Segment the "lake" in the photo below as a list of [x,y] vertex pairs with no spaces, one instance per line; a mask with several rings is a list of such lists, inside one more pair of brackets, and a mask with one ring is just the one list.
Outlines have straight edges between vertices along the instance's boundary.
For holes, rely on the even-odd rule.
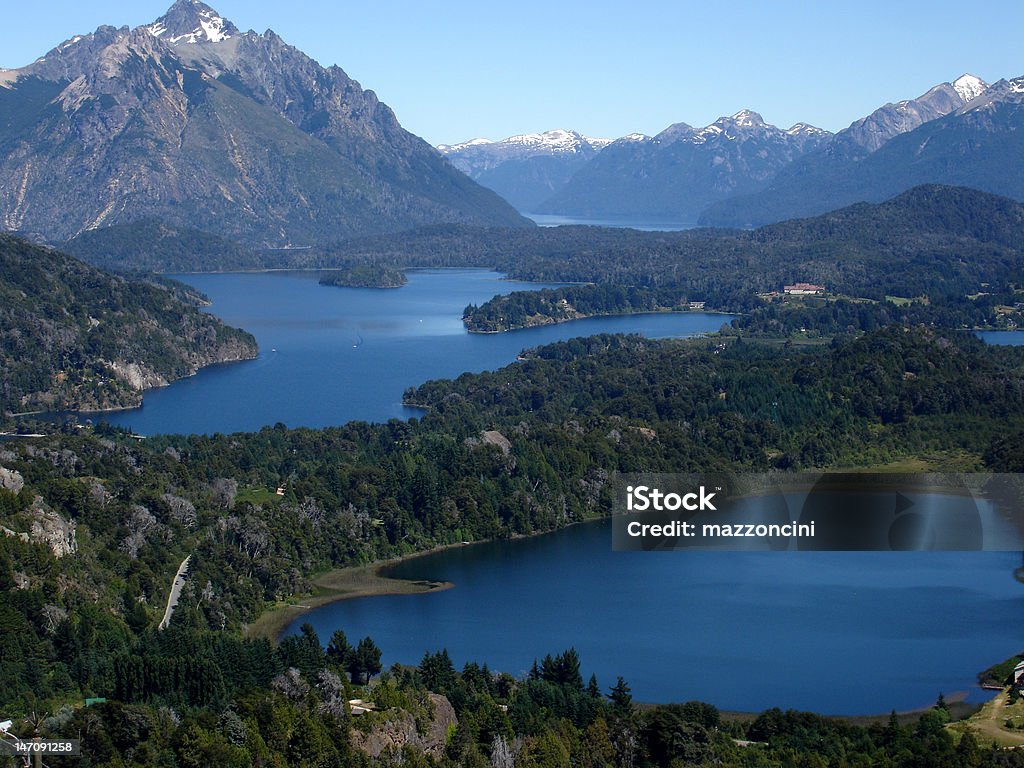
[[1024,588],[1011,574],[1020,563],[1019,553],[830,553],[612,552],[610,521],[600,521],[529,539],[471,545],[411,560],[389,569],[389,576],[452,581],[455,588],[430,594],[376,597],[330,604],[297,619],[288,632],[309,620],[325,643],[336,628],[343,628],[351,642],[370,634],[382,649],[385,668],[395,662],[417,664],[425,652],[447,648],[458,668],[471,659],[520,677],[536,659],[574,646],[580,654],[585,678],[594,672],[605,690],[624,675],[639,702],[703,700],[729,710],[756,711],[775,706],[836,714],[882,713],[930,706],[939,694],[974,690],[976,673],[1020,649],[1024,635]]
[[545,214],[523,213],[522,215],[528,218],[541,227],[568,226],[577,225],[635,229],[641,231],[679,231],[697,228],[697,223],[646,219],[601,219],[583,218],[551,214]]
[[98,418],[141,434],[253,431],[280,422],[290,426],[324,427],[359,420],[379,422],[421,414],[402,405],[404,389],[431,379],[455,377],[464,372],[496,369],[513,362],[522,349],[576,337],[604,333],[639,333],[653,338],[691,336],[719,329],[731,316],[701,313],[668,313],[594,318],[501,334],[469,334],[460,320],[469,303],[481,304],[495,295],[550,286],[501,279],[501,274],[486,270],[410,270],[408,284],[398,289],[366,289],[319,286],[319,272],[288,272],[171,275],[205,292],[213,302],[208,310],[232,325],[253,332],[260,346],[260,356],[254,361],[211,367],[165,388],[146,392],[142,408],[102,415]]
[[1017,330],[1013,331],[977,331],[976,335],[988,344],[996,345],[1019,346],[1024,346],[1024,331]]

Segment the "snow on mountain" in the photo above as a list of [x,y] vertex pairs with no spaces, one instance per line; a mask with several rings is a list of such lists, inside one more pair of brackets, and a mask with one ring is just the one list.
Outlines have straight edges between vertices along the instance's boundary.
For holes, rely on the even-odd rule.
[[808,136],[821,137],[828,136],[830,132],[806,123],[800,122],[795,124],[784,132],[792,136]]
[[612,140],[587,137],[575,131],[558,129],[545,132],[512,136],[500,141],[494,141],[484,138],[478,138],[452,145],[438,145],[437,149],[445,155],[456,155],[475,150],[504,157],[525,155],[569,152],[573,153],[578,152],[586,145],[589,149],[600,149],[609,144]]
[[966,103],[976,98],[989,88],[989,84],[974,75],[969,74],[965,74],[952,82],[953,87]]
[[227,40],[240,32],[234,24],[221,16],[214,10],[199,0],[177,0],[167,13],[146,28],[153,36],[162,38],[172,45],[180,43],[193,44],[206,42],[215,43]]

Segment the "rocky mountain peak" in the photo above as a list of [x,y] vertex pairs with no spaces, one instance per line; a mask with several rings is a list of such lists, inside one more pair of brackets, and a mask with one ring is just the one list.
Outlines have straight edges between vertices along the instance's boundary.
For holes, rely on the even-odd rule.
[[990,85],[973,74],[966,73],[952,82],[953,87],[965,102],[969,102],[983,93]]
[[742,109],[733,115],[731,119],[737,126],[747,127],[762,126],[765,124],[761,115],[751,110],[746,109]]
[[229,20],[223,17],[215,10],[199,0],[177,0],[166,13],[146,28],[153,36],[161,38],[170,44],[186,43],[191,44],[210,42],[217,43],[239,34],[238,28]]

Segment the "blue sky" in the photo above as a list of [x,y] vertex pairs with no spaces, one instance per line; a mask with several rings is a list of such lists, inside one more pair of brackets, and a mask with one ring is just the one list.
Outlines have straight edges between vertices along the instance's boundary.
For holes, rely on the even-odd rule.
[[[989,81],[1024,74],[1024,52],[1020,40],[1024,11],[1023,2],[832,2],[664,1],[602,2],[517,0],[498,3],[452,0],[444,3],[379,0],[358,3],[317,0],[214,0],[208,3],[243,29],[271,29],[325,65],[336,64],[394,108],[404,126],[435,144],[482,136],[493,138],[560,127],[612,138],[636,131],[652,134],[677,121],[703,125],[745,107],[760,112],[767,121],[786,127],[801,120],[835,131],[886,102],[919,95],[934,84],[969,71]],[[172,1],[40,0],[7,4],[0,27],[0,67],[22,66],[71,36],[105,24],[134,26],[158,18]]]

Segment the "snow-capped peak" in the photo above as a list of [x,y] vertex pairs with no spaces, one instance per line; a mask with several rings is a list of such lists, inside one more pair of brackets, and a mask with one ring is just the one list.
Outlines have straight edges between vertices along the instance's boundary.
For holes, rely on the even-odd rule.
[[438,145],[437,149],[444,154],[455,154],[474,147],[492,146],[501,150],[549,153],[578,152],[587,145],[594,149],[599,149],[609,144],[612,140],[588,138],[577,132],[561,129],[538,133],[515,135],[498,142],[483,138],[478,138],[452,145]]
[[569,131],[562,129],[557,129],[537,134],[528,134],[513,136],[505,139],[503,143],[549,149],[555,151],[575,151],[583,142],[590,143],[585,137],[574,131]]
[[733,115],[731,119],[736,125],[744,127],[751,127],[757,125],[764,125],[764,122],[760,114],[747,109],[743,109]]
[[799,122],[786,130],[786,134],[793,136],[803,135],[814,136],[824,136],[829,135],[829,132],[807,123]]
[[177,0],[167,13],[145,28],[154,36],[162,38],[172,45],[182,43],[192,44],[207,42],[215,43],[226,40],[239,33],[235,25],[199,0]]
[[976,76],[969,74],[965,74],[952,82],[953,87],[965,102],[971,101],[989,88],[989,84]]
[[441,144],[436,147],[442,154],[447,154],[460,151],[472,147],[490,145],[496,143],[488,138],[476,138],[463,142],[452,145]]

